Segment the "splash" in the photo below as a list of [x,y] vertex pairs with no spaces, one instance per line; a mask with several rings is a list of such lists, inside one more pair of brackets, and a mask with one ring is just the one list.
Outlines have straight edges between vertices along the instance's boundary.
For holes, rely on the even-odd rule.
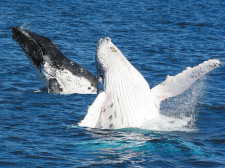
[[157,119],[151,120],[146,120],[142,126],[142,129],[152,130],[163,131],[196,131],[197,129],[195,125],[198,114],[198,100],[202,97],[203,93],[203,90],[205,82],[205,77],[202,78],[193,85],[192,86],[188,91],[187,91],[181,95],[165,100],[161,105],[160,115]]
[[37,90],[32,91],[35,93],[37,93],[48,92],[47,88],[43,87]]
[[43,91],[39,89],[34,91],[35,93],[39,93]]
[[26,23],[24,23],[20,26],[18,26],[22,29],[28,29],[30,26]]

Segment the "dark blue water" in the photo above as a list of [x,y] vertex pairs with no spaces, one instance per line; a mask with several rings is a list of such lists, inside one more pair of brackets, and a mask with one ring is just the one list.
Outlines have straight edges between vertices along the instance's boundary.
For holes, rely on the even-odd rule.
[[94,99],[96,95],[59,95],[49,94],[45,91],[35,92],[44,87],[36,77],[24,53],[17,43],[12,40],[11,27],[22,25],[26,28],[52,39],[58,47],[66,56],[80,64],[96,74],[94,59],[98,38],[109,36],[114,43],[144,76],[152,87],[162,82],[167,75],[174,75],[182,71],[188,66],[194,66],[211,58],[217,58],[225,63],[225,2],[221,0],[206,1],[202,0],[194,1],[138,1],[134,2],[120,0],[95,2],[90,0],[85,2],[80,0],[71,2],[63,1],[33,1],[25,0],[15,1],[1,0],[0,5],[0,149],[0,167],[148,167],[225,167],[225,93],[224,89],[225,77],[225,69],[224,64],[199,81],[200,86],[191,89],[182,95],[178,97],[179,101],[173,99],[165,101],[162,105],[164,112],[179,113],[191,113],[194,120],[190,129],[171,131],[155,131],[135,129],[114,130],[83,129],[76,124],[85,116],[87,109]]

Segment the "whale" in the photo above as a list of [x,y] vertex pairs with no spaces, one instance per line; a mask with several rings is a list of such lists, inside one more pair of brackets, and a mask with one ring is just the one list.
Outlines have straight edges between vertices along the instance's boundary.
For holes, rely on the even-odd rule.
[[37,76],[40,80],[45,86],[48,90],[49,93],[60,94],[75,94],[73,93],[82,94],[97,94],[97,80],[96,76],[86,69],[80,65],[66,57],[56,46],[53,41],[46,37],[37,34],[29,30],[18,27],[12,27],[12,36],[14,40],[18,43],[26,54],[29,61]]
[[82,127],[86,127],[104,129],[140,128],[148,122],[158,120],[162,114],[160,112],[160,103],[164,100],[179,95],[188,89],[196,81],[202,76],[221,65],[220,61],[216,59],[211,59],[200,64],[192,68],[190,67],[178,74],[174,76],[167,76],[166,80],[151,89],[148,83],[139,71],[131,64],[117,47],[112,43],[111,39],[107,37],[99,40],[97,48],[96,58],[96,62],[98,81],[98,94],[91,106],[88,108],[86,116],[77,124]]

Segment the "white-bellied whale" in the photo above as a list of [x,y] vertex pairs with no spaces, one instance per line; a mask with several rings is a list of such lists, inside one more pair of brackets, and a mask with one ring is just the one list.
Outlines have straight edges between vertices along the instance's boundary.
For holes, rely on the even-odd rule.
[[151,89],[149,85],[142,75],[138,71],[125,57],[117,47],[112,43],[110,38],[99,39],[96,57],[96,63],[98,78],[98,94],[94,102],[89,108],[85,118],[78,125],[92,128],[113,129],[127,128],[130,127],[142,128],[143,124],[149,121],[157,120],[161,116],[160,111],[160,103],[161,101],[170,97],[176,96],[182,93],[186,90],[198,79],[202,76],[220,65],[220,61],[216,59],[212,59],[204,62],[193,68],[188,68],[182,72],[174,76],[168,76],[165,81]]
[[38,77],[45,85],[50,93],[69,94],[77,93],[80,94],[97,94],[97,80],[96,76],[83,67],[72,61],[66,57],[59,51],[54,43],[48,38],[37,34],[28,30],[17,27],[13,27],[12,30],[14,40],[19,43],[19,44],[26,54]]

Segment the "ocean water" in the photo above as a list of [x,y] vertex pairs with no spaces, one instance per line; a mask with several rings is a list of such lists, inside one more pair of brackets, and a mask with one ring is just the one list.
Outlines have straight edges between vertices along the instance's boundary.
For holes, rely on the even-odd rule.
[[[58,1],[31,1],[27,0],[13,1],[1,0],[0,5],[0,167],[121,167],[225,167],[225,93],[224,89],[225,77],[225,69],[224,65],[225,59],[225,2],[221,0],[159,1],[128,1],[124,0],[106,1]],[[162,103],[162,113],[168,116],[176,117],[187,123],[184,128],[174,124],[169,126],[162,122],[160,129],[152,130],[135,129],[109,130],[90,129],[79,127],[78,122],[82,120],[86,113],[88,106],[95,100],[95,95],[62,95],[48,94],[36,76],[20,46],[13,40],[11,30],[12,26],[22,26],[44,36],[51,38],[62,52],[68,57],[96,74],[95,61],[96,46],[99,38],[110,37],[115,45],[119,48],[128,59],[143,75],[152,87],[164,81],[167,75],[175,75],[190,66],[195,66],[202,62],[211,58],[218,58],[222,62],[222,66],[214,70],[194,84],[190,89],[181,95],[167,100]]]

